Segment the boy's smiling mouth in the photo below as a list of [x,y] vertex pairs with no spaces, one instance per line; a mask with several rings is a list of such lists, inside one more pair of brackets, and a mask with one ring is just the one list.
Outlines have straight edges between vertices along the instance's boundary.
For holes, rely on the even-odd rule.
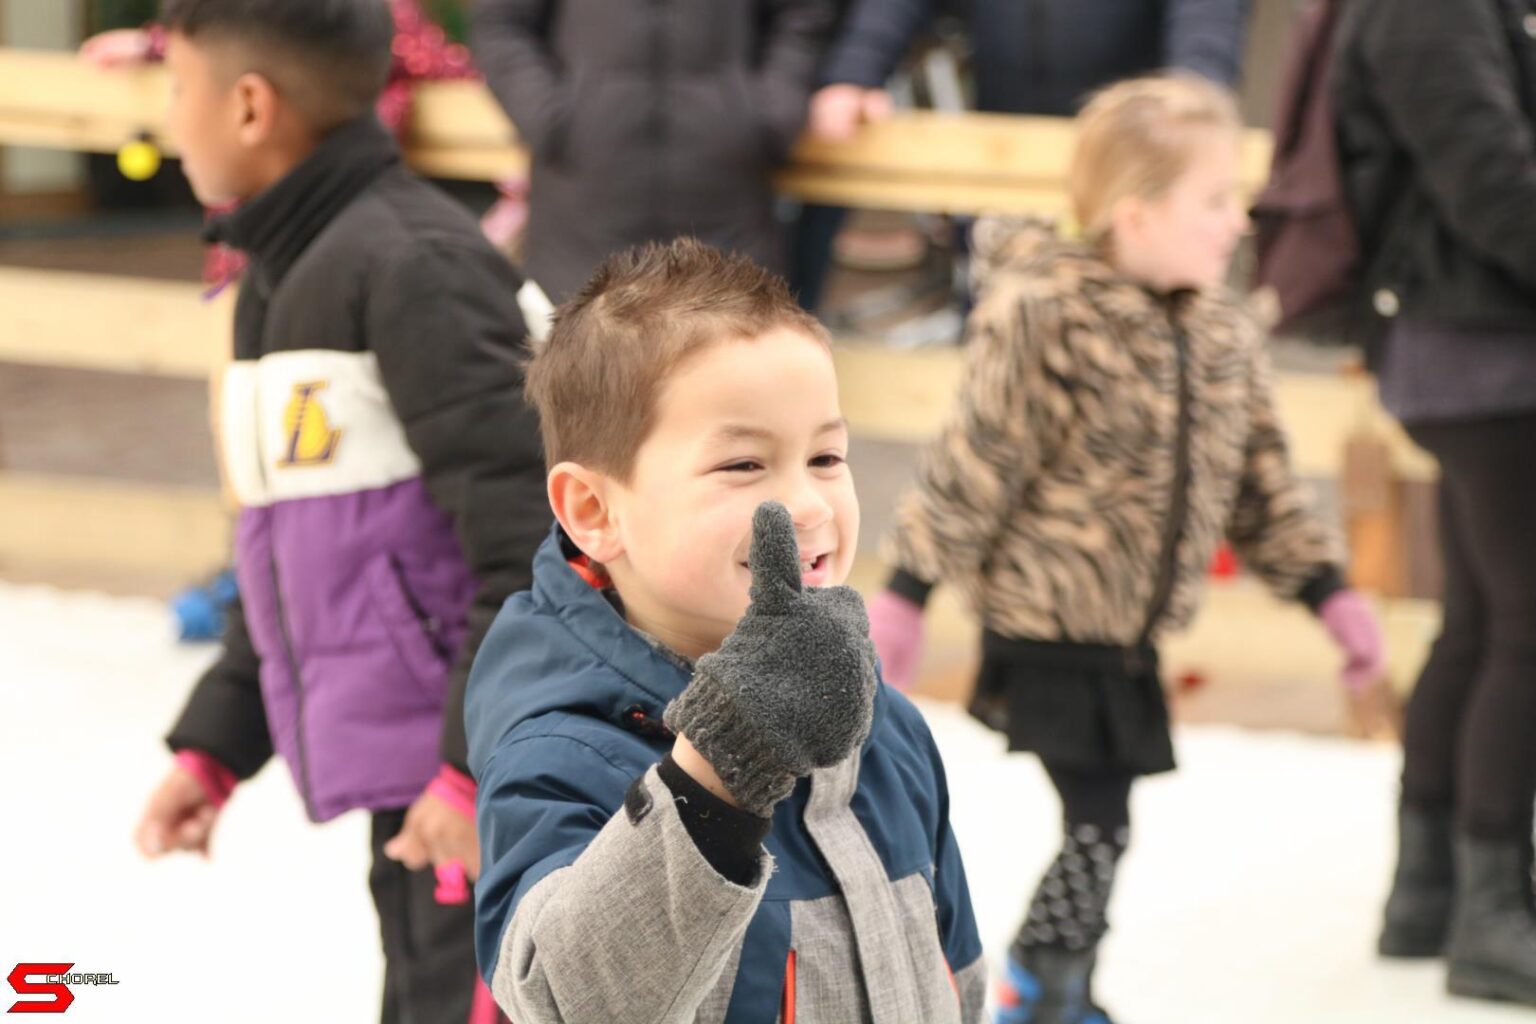
[[[828,551],[815,555],[802,555],[800,561],[802,576],[802,585],[807,586],[826,586],[830,579],[833,552]],[[750,572],[750,564],[744,561],[738,564]]]

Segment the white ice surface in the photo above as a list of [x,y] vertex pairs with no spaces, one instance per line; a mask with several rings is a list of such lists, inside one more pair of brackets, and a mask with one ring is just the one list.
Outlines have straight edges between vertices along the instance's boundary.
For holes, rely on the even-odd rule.
[[[144,797],[168,764],[159,739],[211,649],[176,646],[162,604],[0,585],[0,979],[19,961],[74,961],[77,971],[115,974],[116,988],[81,988],[65,1022],[368,1022],[376,1019],[381,959],[367,886],[367,822],[358,814],[319,828],[307,825],[283,767],[275,764],[237,794],[216,831],[211,861],[179,857],[146,864],[128,839]],[[1144,782],[1134,795],[1135,844],[1122,870],[1099,975],[1101,1000],[1126,1024],[1471,1024],[1536,1020],[1536,1013],[1447,999],[1440,965],[1385,965],[1372,956],[1374,930],[1390,864],[1396,752],[1359,743],[1206,727],[1179,734],[1180,772]],[[1003,755],[1000,741],[951,706],[925,706],[947,761],[955,827],[965,855],[982,935],[990,956],[998,957],[1057,839],[1057,804],[1033,759]],[[0,1016],[10,1004],[10,989],[0,980]]]

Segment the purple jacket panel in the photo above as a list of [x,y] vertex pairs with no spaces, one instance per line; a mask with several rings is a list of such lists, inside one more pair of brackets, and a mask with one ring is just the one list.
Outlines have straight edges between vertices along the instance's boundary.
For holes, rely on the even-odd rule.
[[438,769],[441,719],[449,673],[463,639],[474,584],[448,518],[430,499],[419,477],[386,487],[348,494],[287,501],[241,512],[236,539],[237,568],[248,628],[261,664],[261,688],[275,750],[286,760],[312,819],[322,822],[353,808],[375,810],[405,807],[418,796]]

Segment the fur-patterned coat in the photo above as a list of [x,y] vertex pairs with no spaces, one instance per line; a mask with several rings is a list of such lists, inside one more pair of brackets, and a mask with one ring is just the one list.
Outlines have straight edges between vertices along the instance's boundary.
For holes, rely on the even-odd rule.
[[1239,297],[1223,289],[1159,295],[1123,277],[1088,247],[1059,240],[1051,226],[1036,221],[982,220],[976,230],[978,302],[969,322],[965,381],[950,420],[922,457],[917,485],[902,503],[886,552],[901,578],[956,585],[987,629],[1007,637],[1130,645],[1186,624],[1194,614],[1211,559],[1224,538],[1245,564],[1278,594],[1316,606],[1341,585],[1342,544],[1293,475],[1273,403],[1264,329]]

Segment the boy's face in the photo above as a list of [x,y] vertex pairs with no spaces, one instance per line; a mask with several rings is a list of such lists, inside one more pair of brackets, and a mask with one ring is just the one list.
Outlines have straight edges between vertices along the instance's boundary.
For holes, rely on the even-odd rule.
[[859,529],[859,509],[847,460],[848,432],[841,415],[831,354],[821,343],[797,331],[780,328],[753,339],[719,342],[690,357],[671,375],[659,397],[654,428],[640,450],[628,485],[610,484],[610,506],[622,554],[605,562],[631,622],[690,658],[714,650],[731,633],[748,606],[751,577],[747,564],[754,510],[766,500],[778,500],[790,510],[797,528],[805,585],[822,587],[843,584],[852,566]]
[[168,117],[169,136],[180,153],[183,170],[200,202],[207,206],[216,206],[251,195],[260,190],[251,184],[252,168],[245,143],[251,127],[248,99],[235,75],[222,66],[221,58],[227,58],[226,47],[205,47],[174,31],[167,40],[166,62],[171,78],[171,96]]

